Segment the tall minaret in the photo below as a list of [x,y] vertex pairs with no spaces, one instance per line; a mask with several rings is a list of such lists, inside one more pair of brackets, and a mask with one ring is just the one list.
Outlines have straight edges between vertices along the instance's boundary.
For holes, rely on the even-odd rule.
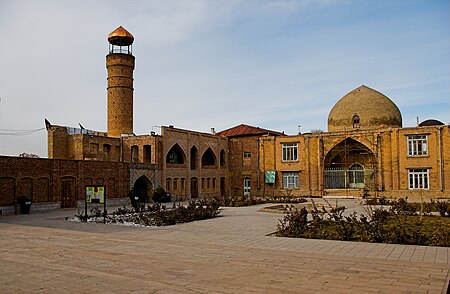
[[135,58],[132,54],[132,44],[135,37],[121,26],[109,34],[108,38],[109,44],[109,53],[106,57],[106,66],[108,74],[107,82],[108,112],[108,136],[115,137],[119,137],[123,134],[133,134],[133,71],[135,67]]

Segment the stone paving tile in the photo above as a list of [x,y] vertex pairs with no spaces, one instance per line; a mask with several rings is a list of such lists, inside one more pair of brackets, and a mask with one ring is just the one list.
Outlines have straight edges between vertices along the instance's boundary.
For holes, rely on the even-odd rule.
[[[279,215],[257,213],[258,207],[225,208],[220,218],[163,228],[142,228],[95,224],[82,224],[63,221],[64,212],[42,215],[0,217],[0,293],[36,292],[47,293],[103,292],[114,293],[269,293],[426,293],[444,293],[449,276],[449,248],[445,248],[316,240],[281,238],[266,235],[275,231]],[[24,277],[27,281],[19,284],[16,279]]]

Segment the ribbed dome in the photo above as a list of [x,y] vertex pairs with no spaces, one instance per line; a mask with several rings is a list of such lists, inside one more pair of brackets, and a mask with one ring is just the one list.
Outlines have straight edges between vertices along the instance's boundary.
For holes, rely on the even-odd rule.
[[399,109],[388,97],[377,91],[363,85],[348,93],[336,103],[330,112],[328,118],[328,132],[361,129],[368,129],[394,127],[402,127],[402,117]]

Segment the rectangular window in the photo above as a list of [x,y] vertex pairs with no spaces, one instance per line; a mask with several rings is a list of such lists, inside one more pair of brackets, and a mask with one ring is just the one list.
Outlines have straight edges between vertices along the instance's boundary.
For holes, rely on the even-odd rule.
[[298,188],[298,172],[283,172],[283,188]]
[[421,156],[428,155],[428,152],[427,135],[409,135],[408,137],[407,135],[408,155],[411,156]]
[[184,192],[185,188],[185,179],[183,178],[181,178],[180,185],[181,192]]
[[251,152],[245,151],[244,150],[243,157],[244,159],[248,159],[251,158]]
[[297,161],[298,149],[298,143],[282,143],[282,161]]
[[176,177],[173,181],[173,191],[176,192],[177,192],[178,188],[178,180]]
[[172,179],[168,178],[166,180],[166,191],[169,192],[170,192],[170,188],[171,180]]
[[144,163],[151,163],[151,145],[144,145],[143,151]]
[[139,147],[135,145],[131,147],[131,161],[134,162],[138,162],[139,160]]
[[110,159],[109,158],[111,151],[111,145],[109,144],[104,144],[103,147],[103,151],[106,158],[106,159]]
[[415,189],[429,189],[429,170],[427,169],[409,169],[408,172],[408,182],[409,188],[410,190]]

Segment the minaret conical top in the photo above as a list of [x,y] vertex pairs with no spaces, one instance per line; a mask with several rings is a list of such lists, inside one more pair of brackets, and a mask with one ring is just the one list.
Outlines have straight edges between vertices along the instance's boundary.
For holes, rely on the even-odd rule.
[[133,35],[124,28],[120,26],[108,35],[108,40],[110,44],[118,46],[129,46],[134,42],[134,38]]

